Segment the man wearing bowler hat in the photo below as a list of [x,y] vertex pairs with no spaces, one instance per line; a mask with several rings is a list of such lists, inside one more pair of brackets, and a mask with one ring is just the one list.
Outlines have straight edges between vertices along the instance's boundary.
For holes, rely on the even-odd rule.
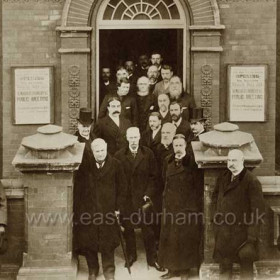
[[85,189],[89,187],[90,183],[90,164],[92,160],[91,142],[95,137],[91,133],[91,129],[93,121],[92,114],[92,110],[89,108],[81,108],[80,111],[78,120],[78,130],[75,134],[78,138],[77,140],[82,143],[85,143],[85,147],[81,164],[79,168],[74,175],[74,208],[73,206],[74,214],[74,242],[73,246],[74,250],[74,253],[79,254],[83,254],[80,249],[78,237],[77,232],[79,225],[79,215],[83,202],[81,198]]
[[[204,171],[198,168],[197,164],[195,163],[194,156],[191,143],[193,141],[199,141],[199,135],[200,135],[206,132],[205,125],[206,118],[203,115],[203,108],[198,107],[196,108],[190,108],[190,122],[191,132],[187,140],[188,144],[187,146],[187,150],[190,155],[191,160],[193,168],[193,171],[196,177],[195,183],[198,195],[198,205],[199,211],[203,212],[203,205],[204,195],[203,197],[204,189]],[[202,224],[199,225],[200,235],[199,260],[198,267],[199,267],[203,259],[203,228]]]

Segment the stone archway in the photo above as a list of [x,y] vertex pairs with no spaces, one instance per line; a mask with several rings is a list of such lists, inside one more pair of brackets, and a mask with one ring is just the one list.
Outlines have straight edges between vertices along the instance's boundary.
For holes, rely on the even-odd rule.
[[[60,31],[61,45],[59,52],[61,56],[62,80],[62,124],[65,130],[73,133],[76,129],[76,120],[79,112],[79,108],[85,106],[95,106],[95,78],[91,77],[90,73],[96,73],[97,69],[96,64],[91,60],[97,60],[96,43],[98,39],[92,31],[96,29],[96,22],[99,15],[100,7],[104,0],[66,0],[64,7],[62,19],[62,25],[56,30]],[[204,107],[205,117],[207,117],[209,126],[213,123],[219,122],[219,83],[220,61],[220,54],[222,50],[220,43],[221,31],[225,28],[220,23],[220,18],[217,0],[175,0],[180,3],[184,13],[189,15],[190,23],[187,27],[187,31],[190,35],[190,46],[189,50],[190,56],[189,62],[190,66],[190,92],[194,95],[197,105]],[[156,4],[165,2],[167,0],[153,0]],[[145,0],[141,0],[141,2],[147,3],[152,1]],[[126,0],[113,1],[115,2],[125,2]]]

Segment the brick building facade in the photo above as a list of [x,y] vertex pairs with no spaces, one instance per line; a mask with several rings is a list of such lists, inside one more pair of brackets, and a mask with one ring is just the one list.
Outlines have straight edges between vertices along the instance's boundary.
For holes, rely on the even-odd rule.
[[[73,133],[78,107],[91,106],[96,112],[99,67],[98,55],[99,25],[108,1],[94,0],[2,0],[0,7],[1,16],[0,29],[0,42],[1,59],[0,64],[1,104],[0,125],[2,130],[0,154],[0,168],[9,199],[9,214],[11,241],[13,253],[9,250],[5,258],[9,264],[19,264],[21,260],[23,233],[23,191],[20,181],[21,174],[15,170],[11,163],[24,136],[34,134],[39,125],[13,125],[13,90],[12,67],[25,66],[54,66],[54,123],[63,127],[66,132]],[[189,90],[194,96],[197,104],[206,108],[207,116],[212,124],[227,121],[227,67],[231,64],[268,64],[268,86],[267,121],[254,123],[237,123],[242,131],[252,133],[264,159],[256,174],[260,176],[275,176],[276,162],[280,162],[278,154],[280,147],[277,143],[280,136],[279,118],[280,112],[277,105],[280,101],[277,93],[277,71],[279,72],[276,61],[279,57],[279,25],[276,20],[280,18],[279,4],[277,0],[172,0],[179,8],[179,16],[182,22],[176,21],[177,30],[183,26],[184,38],[183,42],[184,74],[183,79]],[[205,92],[205,84],[211,91],[210,97]],[[145,1],[154,5],[159,1]],[[278,254],[274,253],[269,258],[276,258]],[[118,20],[116,27],[123,24]],[[163,29],[169,23],[164,22]],[[269,199],[275,202],[275,197]]]

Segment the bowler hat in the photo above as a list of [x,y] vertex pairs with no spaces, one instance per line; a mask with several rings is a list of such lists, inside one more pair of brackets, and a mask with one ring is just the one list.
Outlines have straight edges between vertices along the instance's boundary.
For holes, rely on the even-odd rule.
[[91,125],[93,121],[92,114],[92,110],[89,108],[80,108],[79,116],[78,120],[81,124],[86,125]]
[[206,119],[203,115],[203,108],[199,107],[195,108],[192,108],[190,111],[190,121],[205,121]]

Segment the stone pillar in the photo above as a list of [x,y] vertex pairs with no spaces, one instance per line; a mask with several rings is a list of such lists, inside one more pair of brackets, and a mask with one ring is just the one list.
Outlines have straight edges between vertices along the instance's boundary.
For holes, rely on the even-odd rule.
[[58,50],[61,55],[61,108],[62,112],[61,116],[62,120],[62,126],[64,130],[72,134],[76,131],[77,123],[77,119],[79,115],[79,108],[84,107],[91,107],[90,90],[90,62],[89,58],[90,52],[90,42],[89,37],[92,27],[58,27],[56,30],[60,32],[61,42],[61,48]]
[[220,119],[219,113],[220,103],[220,95],[219,91],[220,85],[220,57],[223,50],[221,43],[221,38],[222,32],[226,27],[222,25],[215,26],[190,26],[190,30],[192,35],[192,44],[191,48],[192,58],[193,80],[192,88],[197,107],[204,107],[204,115],[207,119],[207,127],[212,127],[212,123],[219,123]]
[[37,279],[35,280],[46,279],[58,280],[67,279],[76,279],[77,271],[77,266],[72,257],[72,224],[73,202],[73,171],[77,169],[81,163],[84,148],[84,144],[77,142],[77,137],[63,133],[61,127],[50,125],[39,127],[37,134],[23,138],[21,145],[13,161],[14,166],[23,173],[23,177],[25,208],[25,229],[26,251],[23,256],[23,263],[18,273],[17,279],[22,280]]
[[[218,279],[218,264],[215,264],[212,257],[215,243],[214,239],[212,219],[214,210],[211,197],[214,189],[217,178],[222,169],[226,169],[227,163],[227,154],[232,149],[239,149],[244,152],[245,166],[249,168],[255,168],[261,163],[263,159],[251,134],[239,131],[239,126],[229,123],[222,123],[214,126],[214,130],[206,133],[199,136],[199,142],[192,142],[193,152],[194,150],[195,160],[199,168],[204,168],[204,262],[201,266],[200,271],[200,279]],[[234,266],[234,273],[238,273],[238,267]]]

